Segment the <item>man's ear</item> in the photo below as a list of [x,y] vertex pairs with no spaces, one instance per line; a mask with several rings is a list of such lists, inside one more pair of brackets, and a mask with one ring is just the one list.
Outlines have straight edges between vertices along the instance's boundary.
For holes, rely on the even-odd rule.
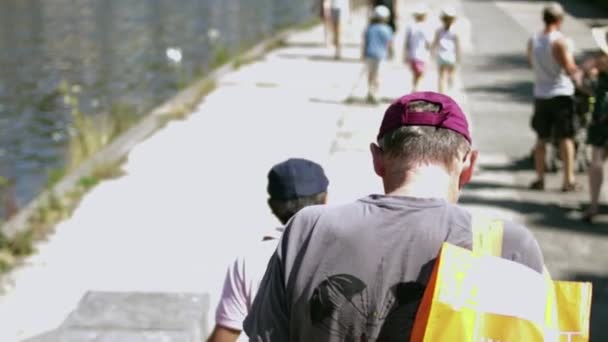
[[383,152],[379,146],[374,143],[370,143],[370,150],[372,155],[374,170],[377,175],[381,177],[383,177],[385,173],[385,170],[383,156]]
[[459,189],[462,189],[465,185],[471,181],[475,168],[478,155],[478,150],[472,150],[467,156],[463,162],[463,168],[460,174],[459,181]]

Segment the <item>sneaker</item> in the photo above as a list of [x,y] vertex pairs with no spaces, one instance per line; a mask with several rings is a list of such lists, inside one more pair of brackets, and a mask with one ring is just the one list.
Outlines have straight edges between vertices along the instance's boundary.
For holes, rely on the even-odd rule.
[[561,190],[563,192],[577,192],[581,190],[582,190],[582,186],[576,182],[568,185],[564,185]]
[[536,180],[530,184],[529,189],[534,190],[544,190],[545,186],[544,184],[544,180]]
[[588,224],[593,224],[594,222],[595,217],[599,214],[598,213],[597,211],[591,211],[589,210],[585,212],[581,218],[583,222],[587,223]]

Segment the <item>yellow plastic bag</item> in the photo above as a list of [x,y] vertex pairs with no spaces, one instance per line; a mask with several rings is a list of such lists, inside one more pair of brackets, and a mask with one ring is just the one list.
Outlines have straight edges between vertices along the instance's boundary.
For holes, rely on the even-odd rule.
[[502,244],[502,221],[474,220],[473,251],[444,243],[419,308],[410,341],[417,342],[455,341],[462,342],[542,342],[547,341],[580,342],[589,341],[589,320],[591,304],[591,283],[552,281],[548,273],[540,274],[527,267],[500,257]]

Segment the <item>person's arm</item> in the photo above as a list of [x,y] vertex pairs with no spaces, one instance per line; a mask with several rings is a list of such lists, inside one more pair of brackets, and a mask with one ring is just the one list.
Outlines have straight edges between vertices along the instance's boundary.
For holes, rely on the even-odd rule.
[[236,342],[241,332],[240,330],[235,330],[217,325],[216,325],[212,333],[206,342]]
[[461,58],[461,46],[460,39],[458,35],[456,35],[455,38],[455,47],[456,63],[459,64],[460,64]]
[[432,56],[436,56],[439,42],[439,31],[440,30],[436,31],[431,45],[431,54]]
[[571,52],[568,48],[567,43],[565,39],[557,39],[553,44],[552,49],[553,55],[557,62],[564,70],[573,80],[578,87],[582,82],[582,77],[581,73],[574,60],[574,57]]
[[411,36],[411,27],[408,27],[406,30],[405,42],[404,47],[404,52],[403,54],[404,58],[404,62],[406,62],[407,63],[409,59],[409,53],[411,41],[410,34]]
[[[510,221],[504,221],[503,248],[503,253],[502,257],[524,265],[542,274],[544,267],[544,259],[538,243],[536,239],[529,229],[517,223]],[[512,254],[508,255],[506,251],[511,251]]]
[[392,13],[394,20],[395,23],[399,22],[398,21],[399,16],[398,15],[398,1],[396,0],[391,0],[392,5],[391,8]]
[[394,55],[394,35],[392,32],[392,30],[388,30],[390,31],[388,35],[388,52],[390,57],[392,58]]
[[245,277],[244,273],[246,268],[245,261],[243,258],[237,258],[229,267],[224,282],[221,297],[216,310],[216,326],[208,341],[211,342],[234,342],[238,337],[242,329],[243,322],[247,313],[247,298],[252,295],[247,293],[248,289],[244,281]]
[[361,52],[361,59],[364,60],[365,60],[366,56],[367,40],[367,28],[364,32],[363,37],[363,42]]

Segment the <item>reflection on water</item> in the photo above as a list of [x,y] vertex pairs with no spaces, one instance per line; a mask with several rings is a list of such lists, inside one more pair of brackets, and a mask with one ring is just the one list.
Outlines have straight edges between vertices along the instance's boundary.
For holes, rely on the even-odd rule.
[[[14,189],[8,191],[6,185],[0,196],[6,197],[8,192],[15,191],[17,206],[23,206],[45,187],[49,171],[61,167],[65,161],[65,145],[71,128],[70,117],[58,89],[62,80],[67,81],[78,93],[81,111],[89,115],[105,115],[114,108],[128,108],[132,115],[140,115],[169,97],[196,77],[204,74],[214,64],[219,53],[233,53],[256,42],[282,27],[309,19],[314,14],[313,5],[315,0],[2,0],[0,4],[0,175],[14,183]],[[1,218],[5,208],[0,208]]]

